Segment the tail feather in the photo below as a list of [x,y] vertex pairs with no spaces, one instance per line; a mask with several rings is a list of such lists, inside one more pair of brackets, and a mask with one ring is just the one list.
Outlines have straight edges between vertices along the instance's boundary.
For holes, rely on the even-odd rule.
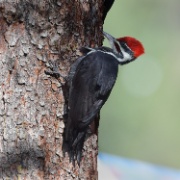
[[76,132],[76,136],[73,136],[72,135],[72,134],[68,136],[69,137],[75,137],[75,139],[65,139],[67,140],[63,142],[63,151],[65,155],[65,152],[68,152],[69,156],[70,163],[71,161],[75,167],[75,162],[76,160],[78,164],[80,167],[80,164],[82,156],[83,147],[85,139],[86,133],[87,132],[79,132],[75,131],[73,134]]
[[83,147],[85,139],[85,132],[82,137],[81,135],[81,139],[80,139],[78,144],[76,146],[76,152],[75,157],[76,155],[76,160],[79,166],[80,166],[80,164],[82,156]]
[[103,106],[104,102],[103,100],[98,100],[90,109],[86,116],[83,119],[79,120],[78,128],[72,127],[71,121],[69,119],[69,123],[65,129],[65,133],[63,149],[64,153],[67,152],[68,152],[70,160],[73,164],[74,166],[76,160],[78,164],[80,167],[80,163],[82,156],[82,152],[86,134],[88,129],[89,125],[95,117],[99,111],[102,106]]

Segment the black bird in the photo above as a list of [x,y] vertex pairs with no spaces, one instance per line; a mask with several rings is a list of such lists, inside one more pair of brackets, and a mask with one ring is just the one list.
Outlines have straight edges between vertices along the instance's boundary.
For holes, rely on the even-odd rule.
[[74,163],[76,159],[79,165],[81,160],[83,146],[88,128],[108,98],[115,83],[117,77],[118,69],[118,65],[126,64],[134,60],[139,56],[144,53],[144,49],[142,45],[139,41],[134,38],[130,37],[125,37],[116,39],[110,35],[106,33],[104,33],[105,36],[109,41],[111,45],[112,49],[107,47],[91,48],[87,47],[81,48],[81,51],[84,55],[77,60],[72,67],[69,74],[69,82],[70,88],[69,92],[68,109],[68,118],[67,123],[65,129],[65,138],[64,136],[65,151],[69,151],[70,160]]

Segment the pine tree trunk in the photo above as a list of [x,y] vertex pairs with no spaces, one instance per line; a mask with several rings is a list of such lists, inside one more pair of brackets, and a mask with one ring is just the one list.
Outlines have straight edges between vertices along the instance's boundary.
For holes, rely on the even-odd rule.
[[[83,0],[0,0],[0,9],[0,75],[0,179],[60,179],[64,180],[77,179],[97,179],[97,133],[91,136],[87,140],[84,147],[83,156],[80,169],[76,163],[75,168],[69,161],[68,154],[64,158],[62,150],[64,123],[64,118],[66,114],[67,100],[66,94],[68,90],[63,79],[57,79],[46,75],[43,71],[47,69],[48,60],[56,61],[62,74],[67,75],[71,65],[80,54],[78,49],[83,46],[88,46],[93,47],[102,45],[102,0],[90,0],[92,1]],[[92,128],[96,132],[97,127]]]

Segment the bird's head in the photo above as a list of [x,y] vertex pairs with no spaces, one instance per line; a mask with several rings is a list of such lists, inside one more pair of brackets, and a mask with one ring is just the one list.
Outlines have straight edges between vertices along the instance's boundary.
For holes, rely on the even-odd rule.
[[114,37],[109,34],[104,32],[104,35],[108,40],[110,44],[112,49],[113,49],[115,55],[120,64],[125,64],[130,62],[134,60],[138,57],[144,53],[144,48],[140,41],[132,37],[124,37],[115,39]]

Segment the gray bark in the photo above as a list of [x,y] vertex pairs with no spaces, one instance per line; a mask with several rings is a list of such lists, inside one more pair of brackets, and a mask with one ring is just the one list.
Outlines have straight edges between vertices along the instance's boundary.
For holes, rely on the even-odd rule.
[[62,74],[67,75],[70,67],[73,62],[80,55],[78,49],[83,46],[100,46],[102,42],[102,21],[101,19],[102,1],[73,0],[0,0],[0,7],[0,86],[0,179],[97,179],[97,125],[92,128],[96,133],[88,138],[85,143],[82,161],[80,168],[71,164],[67,155],[63,157],[62,148],[64,125],[64,120],[67,98],[63,94],[67,94],[68,88],[62,88],[66,82],[62,79],[58,80],[44,74],[48,60],[56,61]]

